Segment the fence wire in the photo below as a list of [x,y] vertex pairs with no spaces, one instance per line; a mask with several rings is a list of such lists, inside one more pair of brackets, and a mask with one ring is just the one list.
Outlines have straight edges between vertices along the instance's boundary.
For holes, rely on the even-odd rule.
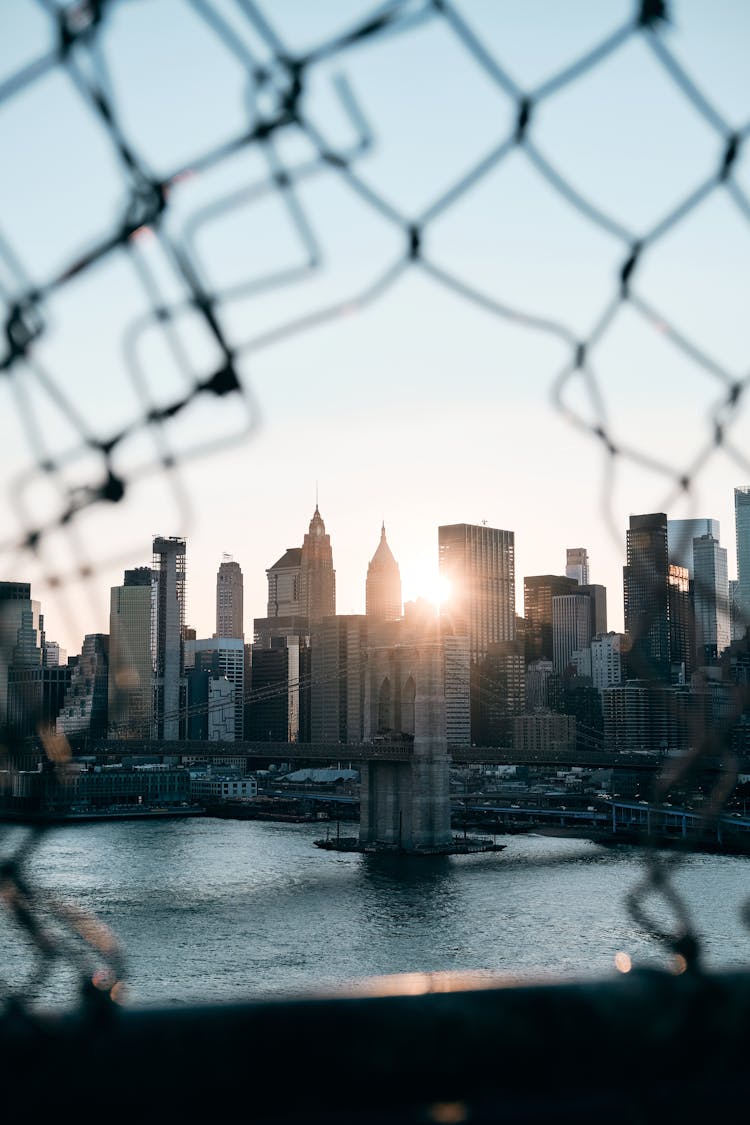
[[[133,0],[31,0],[45,23],[46,46],[0,81],[0,114],[54,76],[68,84],[116,166],[122,200],[115,220],[104,233],[83,242],[57,269],[39,278],[22,243],[0,225],[0,306],[3,323],[0,370],[32,460],[29,468],[6,484],[18,527],[0,540],[0,558],[15,566],[30,558],[42,561],[49,586],[91,579],[113,561],[80,532],[85,513],[122,504],[142,481],[158,477],[170,487],[177,509],[186,517],[191,503],[180,472],[188,462],[249,438],[258,424],[258,408],[245,363],[261,350],[375,304],[409,271],[420,273],[462,301],[563,345],[567,360],[550,378],[552,402],[572,426],[594,438],[603,449],[602,514],[620,542],[610,506],[617,465],[626,461],[663,475],[670,492],[665,505],[689,492],[720,449],[742,472],[750,473],[750,461],[735,434],[750,376],[711,354],[639,289],[643,268],[671,232],[720,195],[746,224],[750,219],[750,199],[737,175],[750,121],[731,122],[669,47],[665,32],[673,13],[665,0],[640,0],[621,24],[539,84],[525,88],[513,76],[513,59],[499,57],[451,0],[398,0],[377,6],[343,32],[296,53],[276,28],[273,10],[249,1],[185,0],[184,9],[200,22],[206,41],[244,71],[246,85],[240,127],[158,174],[123,118],[112,62],[118,41],[110,32],[115,14]],[[401,207],[368,180],[362,159],[378,143],[352,82],[339,76],[332,89],[353,140],[341,146],[320,122],[315,82],[319,71],[334,61],[356,72],[357,49],[424,33],[439,25],[494,90],[499,111],[510,112],[511,127],[487,139],[485,153],[415,214]],[[716,157],[670,209],[642,230],[624,223],[557,165],[538,138],[538,112],[585,77],[614,63],[635,41],[645,47],[677,96],[715,140]],[[583,336],[563,320],[509,304],[442,265],[430,248],[431,228],[516,154],[583,221],[619,246],[620,266],[602,290],[600,309]],[[616,436],[606,403],[607,368],[601,351],[625,308],[702,373],[718,397],[707,419],[709,435],[686,464],[677,465]],[[45,341],[55,324],[54,300],[113,261],[125,265],[144,305],[125,327],[118,346],[136,408],[127,422],[105,431],[90,422],[64,368],[45,352]],[[299,188],[315,178],[346,191],[398,235],[399,251],[362,286],[335,302],[274,325],[238,330],[231,316],[238,303],[288,287],[325,269],[326,245]],[[112,936],[31,886],[25,869],[41,835],[34,831],[7,854],[2,871],[3,898],[36,953],[33,983],[38,986],[56,959],[87,955],[102,964],[102,988],[122,979],[121,955]],[[218,221],[271,200],[279,204],[299,247],[296,265],[281,260],[261,276],[219,281],[201,251],[201,237]],[[671,861],[652,849],[645,858],[643,880],[628,899],[631,916],[673,953],[694,964],[699,950],[687,907],[669,879]],[[660,782],[662,792],[697,775],[704,754],[724,755],[727,769],[708,800],[710,816],[718,817],[734,778],[729,729],[748,702],[738,687],[730,721],[699,733],[694,754]],[[230,191],[223,188],[182,216],[176,203],[183,184],[222,169],[244,153],[254,154],[264,172]],[[175,424],[199,400],[231,400],[231,426],[204,439],[185,442]],[[180,385],[169,398],[143,359],[144,341],[155,333],[170,357]],[[63,419],[71,439],[62,450],[55,448],[33,403],[39,396]],[[50,563],[49,540],[64,534],[75,565],[68,569]],[[150,454],[130,467],[122,449],[142,438]],[[675,919],[668,929],[648,912],[655,896]],[[52,739],[47,754],[63,768],[70,748]],[[201,348],[192,348],[184,330],[187,319],[201,337]],[[48,485],[54,500],[38,505],[39,484]],[[291,140],[308,154],[290,158]]]

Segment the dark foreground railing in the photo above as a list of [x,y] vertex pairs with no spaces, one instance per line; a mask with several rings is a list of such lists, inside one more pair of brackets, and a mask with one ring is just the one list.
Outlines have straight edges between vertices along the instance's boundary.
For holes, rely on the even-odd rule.
[[458,1125],[462,1122],[687,1122],[715,1114],[745,1114],[750,1096],[750,973],[704,974],[691,970],[680,975],[640,970],[611,979],[561,984],[479,986],[475,978],[422,974],[379,980],[346,997],[301,999],[190,1008],[130,1009],[116,1006],[105,993],[92,993],[75,1013],[35,1015],[24,1009],[9,1010],[0,1021],[0,1055],[4,1077],[3,1112],[6,1121],[261,1122],[434,1122],[438,1125]]

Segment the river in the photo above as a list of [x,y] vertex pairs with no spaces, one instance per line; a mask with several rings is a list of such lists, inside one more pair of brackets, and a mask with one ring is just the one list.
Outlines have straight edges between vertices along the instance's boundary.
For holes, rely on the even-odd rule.
[[[139,1005],[226,1001],[323,989],[338,990],[363,977],[414,971],[484,971],[543,979],[613,973],[615,953],[625,951],[636,965],[667,965],[667,955],[628,917],[623,898],[644,873],[640,853],[631,847],[604,848],[585,841],[530,835],[498,837],[507,846],[503,852],[433,859],[400,859],[325,852],[312,846],[320,826],[201,818],[147,822],[127,821],[72,825],[49,830],[31,857],[31,881],[100,918],[118,938],[126,955],[126,1002]],[[750,934],[743,926],[739,911],[749,892],[750,858],[692,854],[684,857],[673,879],[689,904],[708,964],[720,967],[745,965],[750,949]],[[33,966],[27,945],[1,916],[2,977],[19,989]],[[30,993],[43,1005],[66,1005],[75,993],[64,960]],[[15,828],[2,833],[6,855],[18,844],[24,830]]]

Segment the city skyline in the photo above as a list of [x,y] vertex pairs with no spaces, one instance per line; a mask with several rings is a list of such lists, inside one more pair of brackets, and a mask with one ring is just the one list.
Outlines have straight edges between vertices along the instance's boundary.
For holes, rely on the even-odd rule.
[[[184,623],[200,637],[216,636],[216,595],[218,575],[226,568],[229,552],[201,553],[188,537],[186,541],[189,580],[184,583]],[[444,523],[434,527],[434,550],[432,556],[427,551],[410,564],[403,565],[389,532],[389,543],[402,576],[402,603],[411,602],[424,598],[439,610],[441,601],[449,594],[439,568],[439,529]],[[336,613],[340,615],[365,614],[367,571],[375,550],[358,544],[358,557],[368,556],[360,579],[343,571],[337,562],[340,552],[338,537],[334,530],[330,535],[337,589]],[[242,576],[244,588],[244,628],[246,639],[253,638],[253,620],[264,618],[267,610],[267,572],[272,562],[258,560],[257,574],[252,566],[232,552],[233,564]],[[34,597],[44,605],[47,635],[70,654],[80,651],[84,635],[107,632],[109,619],[109,588],[106,592],[106,611],[101,620],[92,615],[91,626],[81,630],[80,636],[68,632],[48,607],[55,599],[39,593],[33,582]],[[565,577],[567,546],[551,544],[541,563],[557,563],[557,570],[545,564],[539,570],[521,569],[515,561],[515,611],[523,617],[525,578],[543,574]],[[626,532],[624,527],[622,559],[609,582],[594,582],[608,590],[608,629],[617,632],[625,631],[622,578],[622,569],[627,557]],[[737,570],[733,489],[731,517],[726,522],[710,517],[695,518],[696,528],[711,520],[722,525],[721,548],[726,551],[729,577]],[[149,553],[147,548],[140,556],[133,555],[135,568],[148,566],[143,560]],[[597,562],[588,551],[590,570],[594,580],[599,576]],[[120,570],[110,589],[122,585],[124,571]],[[23,576],[3,576],[4,581],[29,581]],[[517,560],[522,551],[516,533],[514,552]],[[350,605],[340,603],[342,587]],[[310,520],[308,510],[299,539]],[[94,587],[99,588],[100,577],[89,580]],[[171,535],[152,538],[179,539],[183,537]],[[358,603],[353,599],[357,596],[357,585],[361,586]],[[487,520],[472,527],[490,526]],[[290,542],[296,537],[292,530],[288,538]],[[288,544],[279,554],[292,550]],[[377,542],[382,536],[382,519]],[[741,493],[746,486],[735,486]]]
[[[212,632],[209,590],[220,551],[232,553],[245,572],[248,618],[263,605],[263,570],[309,517],[315,479],[335,546],[339,611],[359,612],[364,604],[364,578],[384,518],[408,599],[435,577],[434,528],[461,520],[514,530],[518,601],[522,575],[564,571],[556,553],[583,543],[589,551],[592,581],[615,588],[630,513],[666,510],[673,519],[709,513],[729,529],[739,462],[721,450],[703,463],[689,497],[679,495],[679,473],[711,437],[724,390],[711,373],[671,345],[663,323],[645,320],[623,301],[607,334],[590,356],[616,449],[614,482],[601,440],[568,424],[571,411],[594,425],[581,384],[569,383],[564,407],[552,395],[569,352],[559,339],[459,292],[463,283],[501,306],[565,324],[575,338],[586,339],[601,312],[603,294],[615,293],[629,247],[584,217],[550,185],[520,147],[427,225],[423,242],[434,270],[410,269],[372,302],[361,298],[391,261],[402,260],[405,232],[328,174],[297,183],[297,197],[321,244],[323,268],[221,309],[222,325],[239,350],[239,373],[251,397],[254,431],[243,444],[226,443],[200,462],[181,464],[193,440],[242,430],[236,401],[200,399],[175,422],[173,443],[181,486],[172,490],[173,473],[138,476],[153,452],[150,434],[137,436],[114,460],[133,480],[119,505],[97,505],[75,520],[77,539],[62,529],[46,536],[38,556],[10,547],[1,572],[27,575],[61,638],[97,631],[106,617],[106,591],[145,558],[148,533],[187,536],[193,558],[188,616],[203,635]],[[418,219],[512,130],[518,105],[493,85],[448,26],[437,17],[410,32],[362,43],[320,67],[320,123],[341,146],[353,140],[328,87],[341,68],[372,131],[372,146],[355,165],[358,177],[409,220]],[[534,109],[528,135],[571,185],[638,239],[694,191],[721,160],[721,138],[670,84],[643,40],[635,40]],[[183,166],[242,117],[244,72],[187,7],[164,3],[117,8],[103,33],[126,134],[155,169]],[[0,193],[18,255],[35,278],[44,276],[119,215],[121,186],[100,132],[57,70],[25,97],[10,100],[3,122],[8,162]],[[720,188],[652,245],[634,273],[638,296],[688,335],[702,353],[741,380],[746,357],[746,226]],[[144,313],[144,299],[119,261],[78,277],[55,298],[40,347],[45,362],[101,441],[131,416],[135,392],[122,349],[124,332]],[[630,4],[578,3],[571,19],[557,9],[466,4],[464,18],[524,91],[542,83],[631,16]],[[750,11],[734,4],[717,20],[705,5],[685,5],[660,34],[729,124],[739,128],[746,117],[745,59]],[[200,271],[211,290],[294,265],[300,255],[279,199],[264,199],[200,231]],[[0,522],[15,542],[56,508],[46,481],[17,494],[16,479],[38,481],[39,448],[20,424],[7,426]],[[170,209],[180,230],[196,210],[267,173],[256,151],[227,169],[182,179],[170,189]],[[267,18],[301,52],[361,18],[357,4],[332,4],[313,16],[303,5],[279,2]],[[45,19],[28,4],[0,10],[0,65],[10,72],[45,43]],[[65,456],[76,434],[32,379],[23,381],[46,454]],[[139,357],[158,404],[168,403],[181,378],[160,342],[146,333]],[[52,168],[67,166],[75,150],[76,190],[47,191]],[[137,250],[157,273],[164,265],[146,231]],[[87,466],[74,459],[65,474],[66,485],[85,487]],[[185,340],[200,371],[206,342],[185,328]],[[193,76],[201,67],[213,98],[197,98]],[[315,312],[343,301],[342,315],[315,321]],[[310,316],[310,330],[283,333],[283,325]],[[280,159],[294,163],[298,153],[280,136]],[[256,527],[262,527],[270,550],[259,557]],[[670,478],[648,464],[651,457],[673,468]],[[742,449],[740,435],[727,424],[724,435]],[[273,488],[262,475],[273,464]],[[459,287],[442,284],[440,269]],[[8,418],[18,409],[8,394]]]

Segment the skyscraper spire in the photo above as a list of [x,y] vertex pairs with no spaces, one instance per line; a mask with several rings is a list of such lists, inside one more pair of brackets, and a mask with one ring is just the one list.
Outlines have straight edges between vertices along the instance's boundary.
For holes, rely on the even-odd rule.
[[316,502],[315,511],[309,525],[309,531],[304,537],[300,560],[300,613],[311,621],[321,620],[322,618],[335,615],[335,571],[333,566],[330,536],[326,534],[325,525]]
[[380,542],[368,567],[366,586],[366,616],[384,620],[398,620],[401,616],[401,583],[399,567],[387,542],[384,519],[381,528]]

